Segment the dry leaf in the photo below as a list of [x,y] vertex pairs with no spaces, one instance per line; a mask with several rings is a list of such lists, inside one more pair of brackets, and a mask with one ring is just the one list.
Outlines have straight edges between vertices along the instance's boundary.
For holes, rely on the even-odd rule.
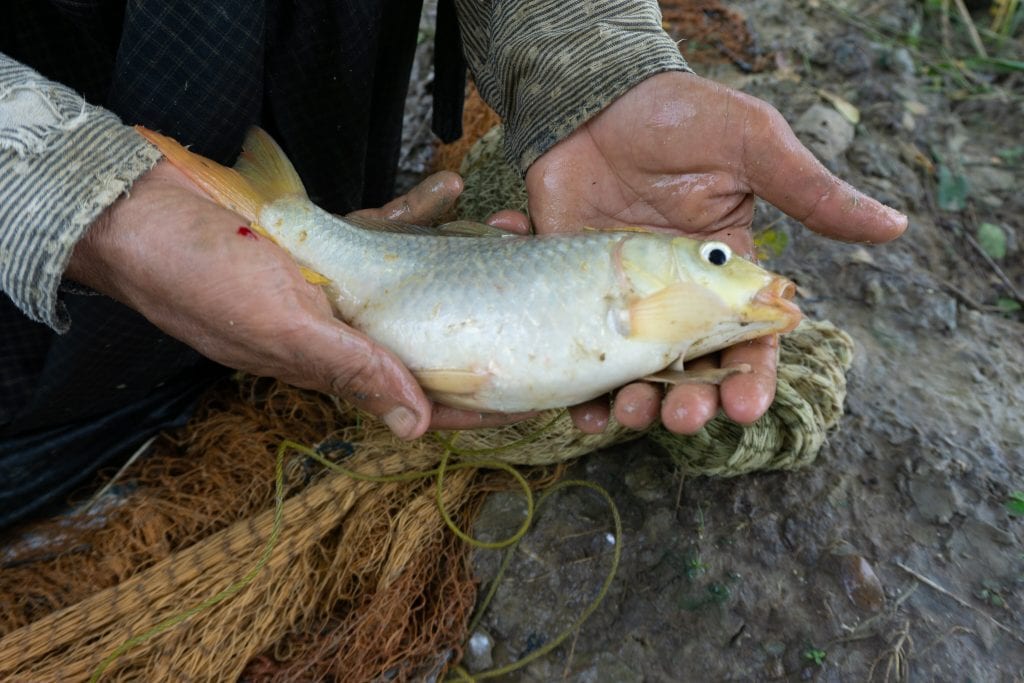
[[915,116],[923,116],[927,114],[929,110],[924,104],[915,100],[908,100],[903,103],[905,109]]
[[859,123],[861,116],[858,108],[838,95],[822,89],[818,89],[818,94],[827,101],[850,122],[855,125]]
[[850,254],[849,258],[850,262],[868,265],[875,265],[875,260],[868,250],[863,247],[858,247]]
[[913,166],[918,166],[924,169],[930,175],[934,175],[936,171],[934,164],[930,158],[913,143],[905,140],[898,140],[897,143],[900,150],[901,156],[905,162]]

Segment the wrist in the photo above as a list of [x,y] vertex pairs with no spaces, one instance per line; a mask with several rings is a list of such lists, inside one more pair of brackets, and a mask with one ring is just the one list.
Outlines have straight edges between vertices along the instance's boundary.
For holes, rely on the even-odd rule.
[[[153,223],[153,214],[188,211],[188,199],[194,195],[196,200],[202,201],[202,193],[165,159],[161,159],[155,166],[135,180],[131,188],[100,213],[76,245],[64,273],[66,279],[122,301],[127,301],[119,285],[124,278],[117,273],[131,266],[129,262],[138,259],[141,246],[138,242],[146,239],[144,227]],[[180,189],[192,190],[182,196]],[[173,196],[168,198],[168,189]]]
[[632,17],[634,21],[617,23],[611,30],[604,21],[569,29],[563,34],[554,34],[530,43],[530,49],[511,67],[514,77],[523,81],[514,101],[506,104],[501,111],[506,129],[507,158],[524,174],[538,157],[580,128],[637,85],[658,74],[666,72],[689,72],[689,68],[675,43],[662,30],[657,11],[648,16]]
[[104,262],[105,244],[109,239],[109,233],[111,232],[112,216],[118,204],[127,198],[125,194],[101,212],[88,228],[84,236],[76,243],[64,273],[64,278],[75,283],[105,294],[110,294],[104,275],[107,271]]

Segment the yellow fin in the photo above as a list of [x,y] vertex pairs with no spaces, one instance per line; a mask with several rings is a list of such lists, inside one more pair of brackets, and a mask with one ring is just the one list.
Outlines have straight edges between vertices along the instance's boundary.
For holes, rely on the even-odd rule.
[[433,369],[431,370],[414,370],[413,374],[422,387],[427,391],[434,394],[453,395],[471,395],[476,393],[490,382],[490,375],[484,372],[456,369]]
[[249,129],[244,142],[242,152],[233,168],[248,181],[265,202],[270,202],[285,196],[307,197],[306,191],[299,176],[279,145],[261,128],[254,126]]
[[708,326],[718,319],[726,305],[719,297],[706,288],[692,283],[675,282],[646,297],[638,299],[629,305],[630,329],[629,337],[636,340],[666,343],[677,343],[698,338],[708,331]]
[[277,244],[276,240],[272,234],[256,221],[250,221],[250,227],[259,235],[266,238],[275,244]]
[[[257,127],[251,128],[246,138],[241,155],[234,168],[228,168],[190,151],[173,139],[141,126],[135,126],[136,131],[154,144],[167,159],[220,204],[246,218],[254,231],[276,243],[274,237],[256,221],[262,205],[285,195],[307,196],[296,172],[280,148],[265,131]],[[300,265],[300,271],[306,280],[315,285],[331,283],[329,279],[313,270]]]
[[330,283],[332,281],[318,272],[304,266],[299,266],[300,272],[307,281],[315,285],[321,285]]
[[251,222],[256,220],[261,207],[266,201],[248,181],[234,169],[228,168],[190,151],[173,139],[140,126],[135,126],[135,130],[156,146],[170,162],[206,192],[218,203],[244,217]]
[[658,231],[652,230],[652,229],[640,226],[615,226],[614,228],[610,228],[609,231],[620,232],[625,232],[643,234],[659,234]]
[[606,228],[598,228],[590,226],[584,226],[579,230],[582,232],[621,232],[647,234],[659,234],[658,231],[639,226],[623,226],[625,225]]

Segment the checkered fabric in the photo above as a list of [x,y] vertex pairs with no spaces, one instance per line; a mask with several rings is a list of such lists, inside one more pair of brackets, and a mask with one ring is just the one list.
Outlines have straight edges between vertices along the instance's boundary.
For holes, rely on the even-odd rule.
[[[85,123],[73,132],[63,131],[60,150],[43,125],[25,148],[0,141],[0,274],[5,296],[0,297],[0,439],[0,527],[57,500],[113,454],[127,451],[157,430],[182,421],[210,375],[223,372],[118,303],[99,297],[56,292],[64,262],[91,220],[158,157],[145,142],[119,121],[142,124],[169,134],[221,163],[233,163],[247,127],[258,122],[280,141],[304,178],[313,200],[337,213],[386,202],[391,196],[399,150],[403,105],[419,22],[419,3],[395,0],[350,2],[265,0],[200,3],[182,0],[44,2],[18,0],[0,26],[0,68],[0,89],[52,83],[47,92],[65,122],[86,113]],[[95,201],[95,178],[123,178],[114,195]],[[86,107],[77,93],[103,108]]]

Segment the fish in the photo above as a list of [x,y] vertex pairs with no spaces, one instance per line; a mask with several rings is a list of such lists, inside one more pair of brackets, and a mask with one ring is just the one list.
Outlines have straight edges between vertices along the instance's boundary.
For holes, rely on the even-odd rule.
[[[682,363],[748,339],[793,330],[803,317],[794,301],[795,283],[735,254],[727,244],[636,228],[525,236],[513,235],[481,223],[459,221],[435,228],[329,213],[311,202],[295,169],[275,141],[259,127],[250,129],[237,162],[232,169],[193,153],[168,136],[137,126],[137,130],[215,201],[245,218],[252,228],[289,253],[308,280],[324,288],[338,318],[393,352],[410,370],[430,398],[453,407],[484,412],[522,412],[576,405],[643,377],[665,382],[702,381],[701,373],[687,373]],[[729,372],[711,371],[704,379],[717,383]]]

